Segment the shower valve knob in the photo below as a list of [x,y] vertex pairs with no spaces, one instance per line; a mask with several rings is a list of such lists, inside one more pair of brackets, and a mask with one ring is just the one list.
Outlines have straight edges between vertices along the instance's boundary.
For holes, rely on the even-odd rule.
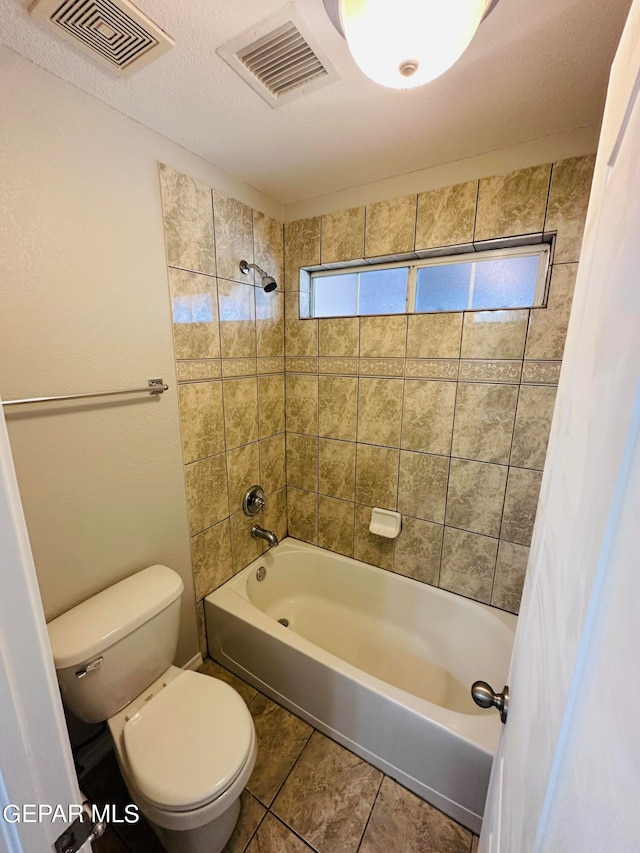
[[477,705],[483,708],[488,708],[495,707],[500,713],[501,720],[503,724],[507,721],[509,698],[509,690],[508,686],[504,686],[502,693],[496,693],[488,683],[483,681],[477,681],[472,684],[471,694],[474,701]]
[[263,489],[259,486],[256,485],[251,487],[244,496],[242,505],[245,515],[249,516],[253,516],[264,510],[265,504],[265,495]]

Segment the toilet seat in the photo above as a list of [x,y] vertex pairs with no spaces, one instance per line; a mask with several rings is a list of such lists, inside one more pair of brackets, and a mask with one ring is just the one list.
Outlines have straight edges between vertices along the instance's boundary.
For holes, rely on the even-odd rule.
[[122,744],[133,783],[148,803],[157,808],[171,812],[186,812],[206,806],[222,796],[233,784],[245,767],[255,744],[253,720],[242,698],[226,683],[208,676],[184,670],[156,693],[126,721],[122,730]]

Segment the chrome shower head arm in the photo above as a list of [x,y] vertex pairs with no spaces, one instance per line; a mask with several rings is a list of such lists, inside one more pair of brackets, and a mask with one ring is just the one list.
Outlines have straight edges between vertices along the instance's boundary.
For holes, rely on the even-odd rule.
[[267,275],[259,266],[254,263],[249,263],[245,260],[241,260],[239,266],[240,270],[243,274],[247,275],[251,269],[255,269],[261,276]]
[[277,284],[274,278],[267,273],[255,263],[249,263],[245,260],[241,260],[239,266],[240,270],[243,274],[247,275],[252,268],[257,271],[261,278],[261,285],[266,292],[271,292],[277,288]]

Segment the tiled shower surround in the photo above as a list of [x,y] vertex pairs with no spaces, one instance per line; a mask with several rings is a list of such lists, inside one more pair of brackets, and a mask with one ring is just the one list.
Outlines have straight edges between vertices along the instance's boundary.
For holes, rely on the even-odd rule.
[[[262,215],[163,166],[161,171],[188,498],[197,598],[202,597],[256,557],[262,546],[249,537],[250,522],[239,512],[241,495],[248,486],[260,481],[269,495],[264,526],[427,583],[515,612],[519,605],[576,274],[594,159],[583,157],[286,224],[283,255],[281,226]],[[299,292],[299,268],[388,256],[539,232],[557,233],[547,308],[522,310],[329,319],[300,319],[308,310],[308,294]],[[404,519],[398,539],[386,541],[367,532],[372,505],[400,511]],[[285,290],[267,295],[238,273],[239,259],[256,260]],[[180,312],[179,300],[194,306],[191,323]],[[198,313],[205,296],[211,313]],[[285,472],[285,393],[286,397],[286,477]]]
[[250,537],[251,520],[242,513],[242,497],[249,487],[260,482],[267,496],[267,510],[260,522],[283,538],[286,534],[284,330],[284,293],[267,294],[254,284],[253,273],[245,277],[238,268],[241,259],[260,264],[281,283],[283,279],[283,229],[281,223],[166,166],[160,166],[160,174],[179,398],[185,477],[194,579],[203,655],[207,653],[203,635],[203,597],[261,554],[263,543]]

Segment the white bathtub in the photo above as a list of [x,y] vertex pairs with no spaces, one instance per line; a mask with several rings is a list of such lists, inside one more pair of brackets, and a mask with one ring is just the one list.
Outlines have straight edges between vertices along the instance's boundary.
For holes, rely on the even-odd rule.
[[[506,681],[516,617],[346,557],[288,538],[204,599],[209,650],[213,658],[473,831],[479,832],[492,760],[501,727],[498,712],[478,709],[468,690],[474,680],[484,679],[500,690]],[[259,583],[255,574],[260,566],[266,569],[266,578]],[[289,627],[277,623],[286,618]]]

